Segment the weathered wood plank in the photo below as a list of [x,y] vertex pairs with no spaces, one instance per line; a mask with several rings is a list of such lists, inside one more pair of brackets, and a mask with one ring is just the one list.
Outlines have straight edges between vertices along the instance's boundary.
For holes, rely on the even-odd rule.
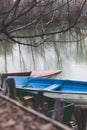
[[32,130],[30,129],[38,130],[36,129],[41,130],[72,130],[72,129],[65,125],[57,121],[51,119],[42,114],[37,112],[30,108],[27,108],[22,105],[18,102],[6,96],[0,95],[0,129],[2,129],[7,130],[7,126],[9,130],[13,130],[11,129],[14,128],[14,130],[17,130],[17,128],[21,130]]
[[56,99],[53,112],[52,115],[52,119],[54,119],[61,122],[63,121],[63,117],[64,107],[64,102],[59,99]]
[[76,120],[77,126],[78,124],[78,129],[81,130],[87,130],[87,106],[83,105],[74,105],[74,112]]

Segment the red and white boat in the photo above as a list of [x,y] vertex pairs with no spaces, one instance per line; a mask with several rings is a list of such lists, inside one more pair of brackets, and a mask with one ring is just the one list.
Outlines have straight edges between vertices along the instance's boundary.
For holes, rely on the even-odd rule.
[[21,72],[7,73],[2,73],[3,75],[8,76],[25,76],[38,77],[51,77],[61,73],[63,71],[59,70],[56,70],[52,71],[35,71],[25,72]]

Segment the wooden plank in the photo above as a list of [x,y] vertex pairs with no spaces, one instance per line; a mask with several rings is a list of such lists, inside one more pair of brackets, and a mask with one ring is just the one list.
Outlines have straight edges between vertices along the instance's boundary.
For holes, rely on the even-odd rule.
[[44,99],[43,92],[41,91],[39,91],[35,97],[35,110],[36,110],[41,113],[45,113],[44,106]]
[[8,78],[10,79],[6,79],[6,84],[7,86],[6,87],[7,95],[11,98],[16,100],[16,91],[15,82],[13,78]]
[[64,107],[64,102],[59,99],[56,99],[55,102],[53,111],[52,115],[52,119],[62,122],[63,121],[63,117]]
[[87,106],[81,105],[74,105],[74,110],[73,108],[75,116],[77,125],[78,125],[78,129],[81,130],[87,130]]
[[[59,122],[45,116],[45,115],[42,114],[37,112],[34,110],[30,108],[25,107],[18,102],[16,101],[11,99],[12,99],[3,95],[0,95],[0,109],[3,112],[4,111],[4,114],[8,114],[9,111],[9,115],[8,118],[6,118],[10,120],[11,119],[11,121],[14,120],[17,122],[18,125],[19,126],[19,124],[21,125],[21,129],[25,130],[25,127],[22,126],[24,123],[26,123],[26,121],[24,122],[24,120],[26,120],[27,119],[27,124],[28,124],[28,130],[30,128],[30,125],[33,120],[34,122],[31,124],[34,125],[34,127],[30,129],[36,129],[36,126],[37,126],[36,122],[40,123],[39,128],[37,128],[39,130],[40,129],[41,130],[42,128],[40,127],[42,123],[44,126],[48,126],[49,123],[51,123],[53,126],[56,127],[57,130],[73,130],[67,126]],[[17,120],[19,116],[19,114],[21,118],[19,118],[20,123],[17,122]],[[47,129],[47,130],[51,130],[52,129],[53,130],[52,128],[54,128],[51,126],[51,129]],[[5,120],[5,122],[2,123],[5,124],[5,122],[7,123],[7,120]],[[15,116],[12,118],[12,116]],[[14,118],[14,117],[17,117],[17,118]],[[27,117],[27,118],[24,118],[24,117]],[[2,121],[2,118],[1,118],[1,121]],[[17,125],[15,125],[15,128]],[[46,129],[43,129],[43,130],[46,130]],[[8,107],[9,109],[6,108]],[[15,112],[13,113],[13,111]],[[3,114],[1,114],[2,116]],[[23,124],[21,125],[21,123]],[[12,129],[12,127],[10,127]],[[7,110],[8,110],[8,113]],[[7,127],[4,127],[7,128]],[[47,128],[47,127],[44,127]],[[14,108],[12,109],[12,108]],[[14,113],[16,113],[14,114]],[[18,115],[18,117],[17,116]],[[31,119],[33,119],[31,120]],[[5,106],[4,106],[5,105]],[[6,107],[5,107],[6,106]],[[8,127],[9,128],[9,127]],[[18,127],[19,128],[19,127]]]

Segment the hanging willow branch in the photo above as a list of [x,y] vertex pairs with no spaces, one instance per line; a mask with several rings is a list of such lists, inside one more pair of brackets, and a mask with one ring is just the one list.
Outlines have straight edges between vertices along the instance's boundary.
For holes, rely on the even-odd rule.
[[[4,0],[3,1],[1,0],[4,6],[2,7],[4,8],[7,6],[8,8],[8,10],[2,11],[0,13],[0,40],[3,40],[2,36],[3,36],[2,34],[6,35],[6,37],[15,43],[17,43],[23,45],[36,47],[42,44],[43,44],[43,42],[37,43],[37,42],[32,45],[31,43],[27,43],[27,44],[22,42],[22,39],[32,38],[36,38],[40,37],[42,40],[42,38],[61,33],[66,33],[64,32],[70,31],[71,35],[73,36],[71,31],[70,30],[74,28],[76,25],[80,23],[82,17],[81,13],[87,3],[87,0],[83,0],[82,2],[79,0],[74,3],[73,0],[67,0],[63,2],[63,3],[58,0],[50,1],[52,0],[31,0],[31,2],[28,0],[26,2],[22,0],[16,0],[9,8],[7,4],[6,6]],[[17,35],[14,33],[20,30],[22,31],[22,30],[30,27],[33,26],[38,26],[38,28],[33,28],[38,30],[38,33],[34,33],[31,35],[20,35],[20,33]],[[50,30],[49,32],[49,26],[50,28],[53,24],[57,26],[57,30]],[[75,14],[74,8],[78,8],[75,10],[78,10],[79,14]],[[72,23],[72,16],[74,20]],[[73,15],[73,11],[75,15],[74,17]],[[11,1],[9,0],[8,0],[9,2]],[[46,42],[46,37],[45,40]],[[72,11],[71,9],[72,7]],[[18,39],[20,40],[17,40]]]

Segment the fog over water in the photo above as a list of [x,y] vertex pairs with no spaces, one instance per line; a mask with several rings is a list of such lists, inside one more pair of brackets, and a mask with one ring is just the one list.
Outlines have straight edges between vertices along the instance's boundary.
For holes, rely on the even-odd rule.
[[[56,42],[48,42],[39,46],[40,47],[33,48],[35,47],[22,46],[17,44],[13,44],[5,42],[1,45],[0,52],[0,73],[5,72],[13,72],[22,71],[41,70],[52,70],[61,69],[62,71],[63,72],[56,77],[57,78],[67,79],[82,80],[87,80],[87,41],[86,37],[85,40],[78,42],[64,42],[66,43],[58,42],[56,41],[60,40],[62,40],[61,41],[66,39],[66,41],[72,39],[68,34],[65,37],[64,35],[60,36],[61,35],[56,34],[53,38]],[[24,41],[27,42],[27,40]],[[74,41],[74,38],[73,39]]]

